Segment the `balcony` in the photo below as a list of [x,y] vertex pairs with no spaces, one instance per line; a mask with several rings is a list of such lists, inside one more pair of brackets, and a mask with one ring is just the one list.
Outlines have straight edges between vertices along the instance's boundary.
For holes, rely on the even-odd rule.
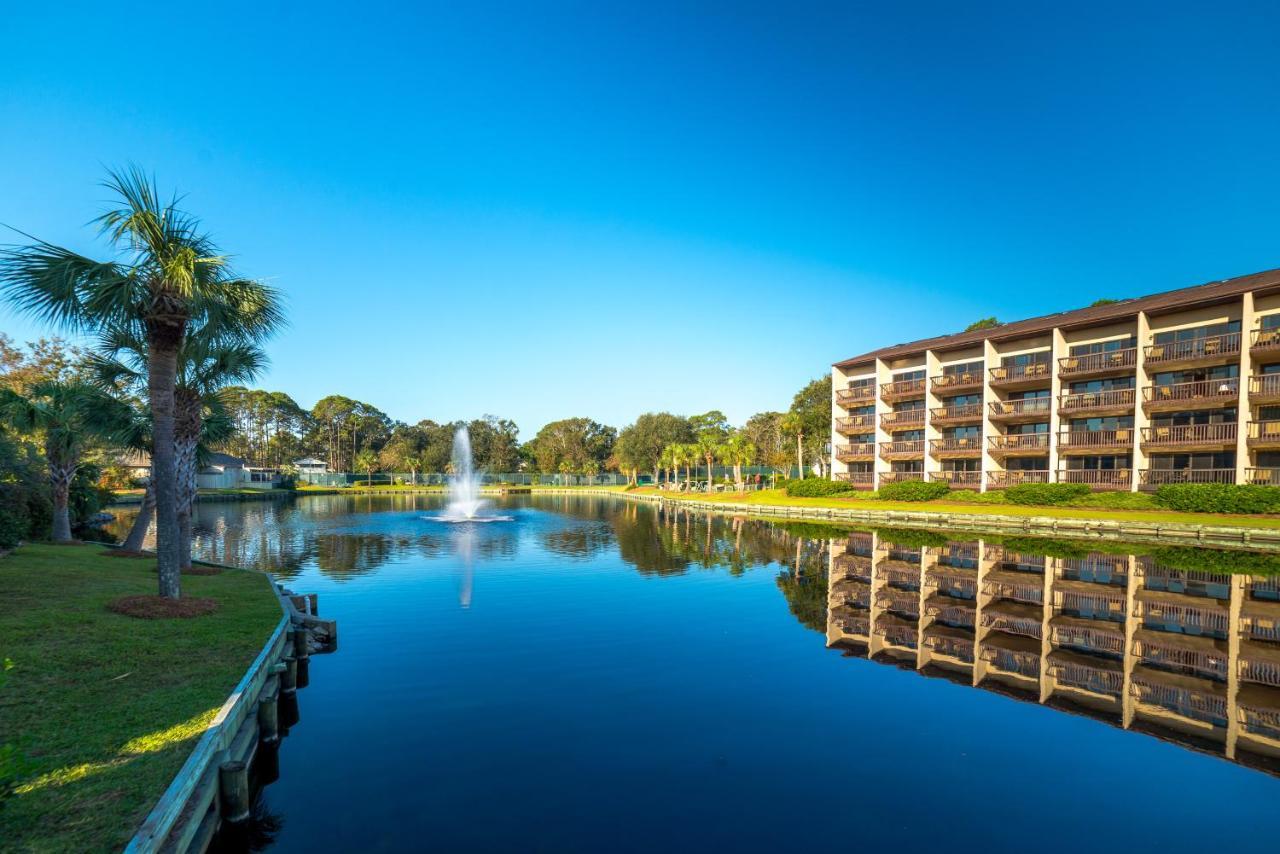
[[1047,361],[1023,365],[1000,366],[989,369],[991,387],[1008,390],[1029,389],[1044,387],[1049,384],[1051,377],[1051,367]]
[[1129,491],[1132,487],[1132,469],[1060,469],[1058,473],[1058,483],[1066,483],[1085,484],[1095,490],[1118,491]]
[[1235,483],[1236,469],[1140,469],[1140,486],[1144,489],[1155,489],[1162,485],[1192,483],[1220,483],[1231,484]]
[[1263,329],[1259,328],[1251,331],[1251,344],[1250,351],[1252,359],[1255,363],[1267,363],[1280,361],[1280,328]]
[[881,458],[887,460],[910,459],[918,459],[923,457],[925,449],[925,439],[915,440],[881,442],[879,448],[879,454]]
[[1233,422],[1206,424],[1155,426],[1142,428],[1141,446],[1145,450],[1168,451],[1227,450],[1236,448],[1238,424]]
[[834,420],[837,432],[846,435],[863,433],[875,430],[875,416],[871,414],[839,417]]
[[1245,483],[1259,485],[1280,486],[1280,468],[1260,467],[1255,468],[1246,468]]
[[836,458],[839,462],[870,461],[874,459],[875,453],[875,443],[871,442],[840,445],[835,446]]
[[881,384],[880,389],[881,399],[886,402],[892,402],[925,396],[926,382],[924,378],[917,379],[902,380]]
[[1016,400],[1000,401],[992,401],[989,405],[989,418],[993,421],[1003,423],[1025,423],[1047,421],[1052,413],[1052,400],[1047,397],[1040,397]]
[[1249,448],[1263,450],[1275,450],[1280,449],[1280,420],[1267,420],[1265,421],[1251,421],[1247,423],[1247,444]]
[[937,459],[958,458],[975,458],[980,457],[982,448],[980,435],[970,437],[952,437],[929,440],[929,454]]
[[1120,415],[1131,414],[1135,407],[1136,389],[1119,389],[1113,390],[1059,395],[1058,411],[1064,416],[1111,415]]
[[970,488],[975,489],[980,488],[982,473],[978,471],[938,471],[930,473],[930,480],[934,482],[947,482],[954,488]]
[[836,389],[836,400],[839,405],[849,407],[869,404],[874,402],[875,396],[875,386],[871,384],[854,386],[843,389]]
[[1076,356],[1059,357],[1059,376],[1064,379],[1074,379],[1088,377],[1100,377],[1133,374],[1137,363],[1137,347],[1127,349]]
[[988,489],[1001,489],[1025,483],[1048,483],[1050,471],[1046,470],[1008,470],[1004,471],[990,471],[986,473]]
[[1250,405],[1280,403],[1280,374],[1266,374],[1249,377],[1249,399]]
[[[1239,380],[1235,377],[1222,379],[1143,387],[1143,406],[1145,411],[1173,411],[1201,407],[1220,407],[1236,405],[1239,397]],[[1277,385],[1277,393],[1280,394],[1280,385]]]
[[880,427],[888,432],[922,428],[925,422],[926,410],[922,408],[895,412],[885,413],[880,416]]
[[988,449],[993,456],[1033,456],[1047,454],[1049,449],[1049,433],[1036,433],[1034,434],[1019,434],[1001,435],[988,437]]
[[1131,427],[1112,430],[1066,431],[1058,433],[1058,449],[1060,454],[1089,454],[1099,452],[1121,453],[1132,450],[1135,432]]
[[938,394],[946,394],[957,393],[970,390],[981,390],[983,382],[983,375],[981,371],[946,374],[932,377],[930,381],[933,393]]
[[864,488],[869,489],[874,486],[874,472],[836,472],[835,479],[840,482],[848,483],[858,488]]
[[978,403],[964,405],[933,408],[930,412],[930,420],[933,425],[938,426],[961,424],[980,422],[982,418],[982,405]]
[[924,472],[892,471],[887,472],[881,472],[879,475],[879,481],[881,485],[893,483],[914,482],[919,482],[924,480]]
[[1145,347],[1144,365],[1149,371],[1153,368],[1165,370],[1181,367],[1221,364],[1225,364],[1238,359],[1241,349],[1241,333],[1227,333],[1162,344],[1153,344]]

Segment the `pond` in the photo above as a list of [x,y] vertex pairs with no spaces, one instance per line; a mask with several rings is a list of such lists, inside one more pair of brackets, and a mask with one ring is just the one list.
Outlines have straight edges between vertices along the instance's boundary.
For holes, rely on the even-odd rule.
[[512,520],[482,525],[438,522],[439,496],[306,496],[292,501],[201,504],[196,525],[199,552],[206,559],[272,570],[298,591],[319,593],[320,613],[340,621],[340,649],[311,661],[309,686],[299,694],[300,719],[280,748],[280,777],[259,798],[257,843],[279,851],[360,850],[602,851],[863,849],[1035,851],[1252,849],[1273,833],[1280,788],[1280,589],[1265,560],[1185,549],[1105,549],[1060,542],[949,539],[943,532],[853,530],[705,515],[611,497],[527,495],[494,501]]

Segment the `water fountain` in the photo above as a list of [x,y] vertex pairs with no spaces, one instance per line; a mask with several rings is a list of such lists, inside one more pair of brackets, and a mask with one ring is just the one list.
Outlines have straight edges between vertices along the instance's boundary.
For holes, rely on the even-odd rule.
[[465,424],[456,431],[453,442],[451,458],[452,470],[448,483],[448,503],[444,511],[437,519],[447,522],[480,522],[511,521],[511,516],[487,514],[482,512],[487,502],[480,497],[481,476],[474,469],[469,432]]

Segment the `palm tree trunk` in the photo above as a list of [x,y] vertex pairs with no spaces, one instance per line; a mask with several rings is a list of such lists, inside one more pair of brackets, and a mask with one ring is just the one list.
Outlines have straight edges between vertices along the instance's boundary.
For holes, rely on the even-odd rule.
[[152,486],[148,483],[139,512],[127,537],[122,547],[125,551],[140,552],[144,544],[146,534],[149,529],[154,516],[155,506],[154,492]]
[[151,478],[154,485],[156,503],[158,590],[160,596],[173,599],[180,598],[180,551],[176,468],[174,392],[180,334],[171,342],[167,340],[172,335],[159,335],[152,333],[148,377],[148,393],[153,421],[153,445]]
[[180,388],[175,391],[175,462],[177,489],[179,564],[181,570],[191,569],[191,517],[197,489],[198,463],[198,447],[202,417],[201,410],[203,404],[198,394],[187,388]]
[[802,448],[803,435],[801,432],[797,432],[797,461],[799,473],[798,477],[802,479],[805,477],[803,458],[803,446]]
[[68,462],[49,457],[49,466],[53,503],[52,538],[55,543],[67,543],[72,541],[69,511],[69,492],[71,483],[74,478],[77,466],[75,462]]

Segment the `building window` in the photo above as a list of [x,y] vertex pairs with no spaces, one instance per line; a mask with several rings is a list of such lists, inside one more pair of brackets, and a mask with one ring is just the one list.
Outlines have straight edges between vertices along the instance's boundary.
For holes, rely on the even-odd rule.
[[1151,470],[1183,470],[1234,469],[1236,465],[1236,455],[1233,450],[1223,452],[1207,452],[1188,454],[1151,455],[1149,462]]
[[946,438],[978,438],[981,434],[981,428],[977,425],[967,425],[965,426],[958,426],[943,430],[942,435]]
[[1048,471],[1048,460],[1044,457],[1029,457],[1027,458],[1012,458],[1007,461],[1005,468],[1009,471]]
[[1236,423],[1238,418],[1238,412],[1234,409],[1214,409],[1208,410],[1187,411],[1170,413],[1158,413],[1153,415],[1151,421],[1152,426],[1162,427],[1228,423]]
[[1070,394],[1089,393],[1097,393],[1118,390],[1126,390],[1135,388],[1136,380],[1134,376],[1121,377],[1080,381],[1071,383],[1069,389]]
[[1001,366],[1006,367],[1021,367],[1036,364],[1048,364],[1051,357],[1050,350],[1039,351],[1008,356],[1001,357]]
[[974,375],[976,379],[981,375],[983,368],[983,362],[979,360],[960,364],[944,366],[942,369],[942,375],[948,377],[968,375]]
[[1168,344],[1193,340],[1210,336],[1238,333],[1240,329],[1240,321],[1234,320],[1225,322],[1185,329],[1158,332],[1153,335],[1153,344]]
[[1049,422],[1042,422],[1040,423],[1022,424],[1009,426],[1006,432],[1007,435],[1023,435],[1044,434],[1049,432]]
[[926,370],[922,368],[921,369],[894,373],[892,377],[893,382],[903,382],[924,379],[926,376]]
[[946,407],[957,407],[982,403],[982,394],[966,394],[944,398],[943,402]]
[[1124,470],[1131,468],[1131,455],[1102,455],[1065,458],[1065,469],[1070,470],[1101,470],[1105,471]]
[[1202,382],[1231,379],[1239,376],[1239,364],[1229,364],[1215,367],[1156,373],[1154,378],[1155,386],[1197,382]]
[[1137,343],[1136,335],[1130,337],[1101,342],[1090,343],[1086,344],[1072,345],[1069,352],[1071,356],[1085,356],[1100,353],[1104,353],[1135,348]]

